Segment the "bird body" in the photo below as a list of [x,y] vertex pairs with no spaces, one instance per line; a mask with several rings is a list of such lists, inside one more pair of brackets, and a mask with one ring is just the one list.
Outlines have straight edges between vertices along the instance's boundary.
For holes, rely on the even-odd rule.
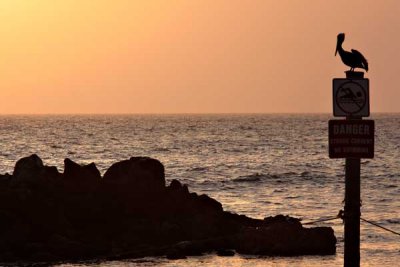
[[335,55],[335,57],[338,52],[344,64],[350,67],[350,71],[354,71],[355,68],[360,68],[364,69],[368,72],[368,63],[364,56],[358,51],[351,48],[351,52],[344,50],[342,46],[343,43],[345,38],[345,34],[344,33],[340,33],[337,37],[337,43]]

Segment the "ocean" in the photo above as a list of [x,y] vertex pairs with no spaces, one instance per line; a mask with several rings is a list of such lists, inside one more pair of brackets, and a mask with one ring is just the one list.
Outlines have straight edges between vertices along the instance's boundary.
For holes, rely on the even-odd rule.
[[[0,116],[0,173],[12,172],[16,161],[22,157],[35,153],[41,157],[46,165],[56,166],[62,172],[64,158],[69,158],[81,164],[95,162],[102,174],[113,163],[135,156],[149,156],[160,160],[165,166],[167,183],[174,178],[188,185],[190,191],[207,194],[222,203],[225,210],[257,218],[283,214],[300,218],[305,222],[334,216],[343,208],[344,192],[344,159],[328,159],[328,120],[332,117],[327,114],[255,114],[181,115],[5,115]],[[361,160],[361,177],[362,217],[400,233],[400,114],[377,114],[371,117],[376,120],[375,158]],[[258,257],[238,254],[233,257],[219,257],[212,254],[180,260],[170,261],[165,258],[146,258],[112,262],[93,262],[77,264],[61,264],[57,266],[277,266],[343,266],[343,225],[340,219],[314,225],[333,227],[338,240],[336,256],[274,257]],[[362,222],[361,227],[361,266],[398,266],[400,259],[400,236],[391,233]]]

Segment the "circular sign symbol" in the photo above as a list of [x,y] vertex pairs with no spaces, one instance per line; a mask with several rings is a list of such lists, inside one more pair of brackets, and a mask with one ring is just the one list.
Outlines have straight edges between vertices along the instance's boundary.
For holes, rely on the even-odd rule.
[[349,81],[342,84],[337,91],[335,96],[338,107],[344,112],[350,115],[361,111],[365,106],[367,101],[367,97],[365,89],[358,83],[353,81]]

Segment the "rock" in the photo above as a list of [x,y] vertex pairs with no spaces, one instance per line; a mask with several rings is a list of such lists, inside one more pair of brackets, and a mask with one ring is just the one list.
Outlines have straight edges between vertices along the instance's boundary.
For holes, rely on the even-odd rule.
[[31,155],[32,156],[22,158],[18,160],[14,168],[12,184],[15,185],[34,182],[40,174],[44,167],[42,160],[35,154]]
[[44,179],[53,180],[53,182],[58,179],[60,179],[62,175],[59,173],[58,169],[54,166],[44,166],[42,169],[41,174],[40,172],[40,177]]
[[178,194],[187,195],[189,194],[188,186],[186,184],[182,185],[178,180],[174,179],[173,179],[170,184],[167,188],[167,190],[174,193],[174,194]]
[[[40,251],[35,253],[32,253],[29,257],[29,261],[34,262],[53,262],[59,260],[59,258],[45,250]],[[46,264],[44,264],[44,266],[49,266]],[[37,266],[41,266],[39,263]]]
[[4,252],[0,252],[0,260],[3,262],[18,262],[20,259],[21,258],[17,256],[14,252],[10,251],[6,251]]
[[234,254],[236,253],[232,250],[226,249],[218,249],[217,251],[217,255],[219,256],[228,257],[236,255]]
[[121,161],[114,164],[107,170],[103,177],[104,181],[118,186],[121,191],[125,191],[130,194],[134,193],[145,194],[152,194],[165,190],[165,177],[163,165],[157,160],[146,157],[133,157],[128,160]]
[[[1,244],[4,240],[4,236],[13,226],[16,222],[15,218],[14,217],[11,213],[11,211],[8,211],[0,210],[0,237],[1,235],[2,239],[0,239],[0,244]],[[0,249],[2,246],[0,245]]]
[[264,222],[268,224],[274,224],[287,223],[291,223],[294,225],[298,225],[296,226],[301,227],[300,219],[291,217],[286,215],[278,215],[274,216],[264,217]]
[[178,252],[177,254],[181,255],[190,256],[200,256],[204,254],[208,249],[204,242],[194,241],[182,241],[173,246],[173,251]]
[[13,175],[0,175],[0,261],[47,261],[96,259],[119,259],[150,256],[166,256],[170,259],[182,259],[192,255],[199,255],[215,251],[221,256],[233,256],[234,252],[259,255],[276,255],[335,254],[336,239],[331,228],[324,227],[304,228],[298,219],[281,215],[260,220],[224,211],[221,203],[205,194],[190,193],[188,187],[177,180],[173,180],[166,188],[164,166],[157,160],[145,157],[135,157],[114,164],[105,172],[103,180],[95,164],[81,165],[65,158],[64,174],[59,173],[56,167],[46,166],[36,154],[21,159],[16,163]]
[[313,228],[305,228],[300,238],[299,242],[302,247],[298,252],[303,255],[332,255],[336,253],[336,246],[337,240],[331,227],[317,227]]
[[195,198],[199,209],[200,209],[204,212],[207,212],[222,213],[223,210],[222,205],[222,204],[216,200],[204,194],[201,195],[197,197],[193,197]]
[[182,184],[177,180],[175,179],[173,179],[167,189],[173,192],[178,192],[182,190],[183,188]]
[[14,168],[13,175],[12,174],[10,185],[13,186],[43,187],[43,190],[54,190],[55,183],[59,182],[59,179],[61,176],[56,167],[52,166],[44,166],[42,160],[35,154],[18,160]]
[[336,240],[332,228],[326,227],[321,227],[309,229],[303,227],[295,222],[289,222],[274,223],[261,227],[250,227],[245,229],[239,234],[235,244],[236,250],[240,253],[256,255],[278,255],[283,256],[312,255],[330,255],[335,253],[336,247]]
[[46,245],[46,251],[50,253],[59,259],[63,259],[76,260],[92,258],[97,255],[98,251],[90,246],[76,240],[72,240],[67,237],[59,235],[53,235],[48,241]]
[[101,175],[94,162],[87,165],[80,165],[76,163],[68,158],[67,157],[64,161],[64,179],[71,181],[84,182],[99,182],[101,179]]
[[0,187],[3,186],[8,186],[10,181],[11,181],[12,177],[13,176],[7,173],[3,174],[5,175],[0,174]]
[[[93,195],[98,189],[102,180],[100,172],[94,163],[92,163],[85,165],[81,165],[67,158],[64,161],[64,170],[62,182],[63,182],[63,188],[67,194],[75,194],[75,204],[71,205],[77,205],[84,206],[88,204],[93,205],[92,201]],[[82,208],[81,206],[76,208]],[[81,202],[81,204],[77,203]]]
[[[25,222],[17,221],[14,217],[13,219],[13,225],[11,225],[1,235],[1,241],[3,248],[7,251],[14,251],[15,254],[19,254],[23,249],[24,245],[29,241],[28,238],[29,236],[32,231],[32,226]],[[6,251],[0,251],[0,253],[4,252]]]
[[172,250],[168,252],[167,253],[166,255],[167,259],[171,260],[186,259],[187,259],[186,255],[183,254],[182,251],[176,250]]

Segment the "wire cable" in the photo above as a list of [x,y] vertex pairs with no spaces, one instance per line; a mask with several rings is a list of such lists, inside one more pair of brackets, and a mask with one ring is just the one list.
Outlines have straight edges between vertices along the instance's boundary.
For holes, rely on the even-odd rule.
[[361,220],[375,226],[387,231],[400,236],[400,233],[397,232],[387,228],[371,221],[365,219],[361,217],[360,218]]
[[301,223],[304,225],[307,225],[316,223],[321,222],[329,221],[337,219],[343,219],[343,210],[339,210],[339,212],[336,216],[323,219],[320,219],[313,221],[305,223]]

